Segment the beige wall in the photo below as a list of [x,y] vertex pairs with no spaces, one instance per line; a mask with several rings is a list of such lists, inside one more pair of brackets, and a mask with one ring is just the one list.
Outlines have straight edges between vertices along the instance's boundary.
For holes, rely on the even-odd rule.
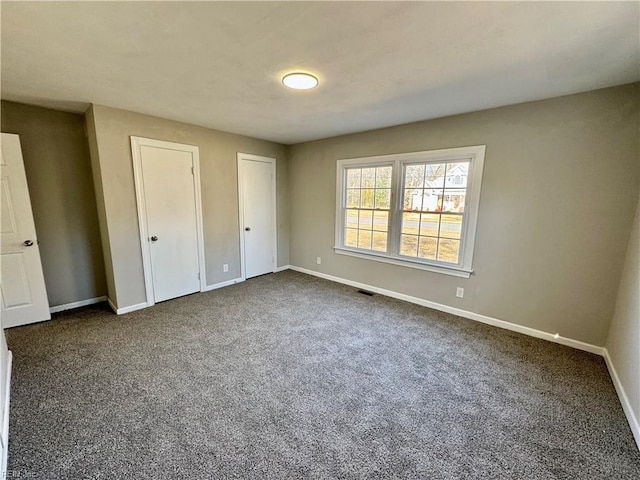
[[92,105],[85,114],[87,136],[92,168],[92,175],[94,184],[97,212],[97,217],[100,231],[101,245],[103,250],[104,266],[108,298],[117,306],[117,295],[115,284],[111,251],[111,246],[109,238],[109,230],[107,221],[101,172],[98,151],[97,133],[95,127],[95,118]]
[[[288,265],[289,259],[288,189],[286,146],[269,142],[98,105],[94,105],[89,113],[94,125],[106,225],[110,251],[106,256],[111,258],[115,295],[113,299],[119,309],[146,302],[138,224],[130,141],[132,135],[199,146],[207,285],[211,285],[240,277],[240,264],[236,153],[240,152],[273,157],[277,159],[276,169],[278,234],[278,265]],[[229,264],[229,272],[223,274],[222,265]]]
[[639,428],[640,416],[640,202],[635,216],[616,304],[615,312],[606,346],[609,356],[627,396],[635,421],[635,430],[636,440],[640,446],[640,432]]
[[20,137],[31,201],[42,261],[45,280],[50,305],[55,306],[90,299],[106,294],[105,277],[98,223],[96,217],[96,205],[87,140],[85,136],[84,119],[82,115],[68,113],[10,102],[2,101],[1,125],[3,133],[17,133]]
[[[291,146],[289,153],[291,243],[290,264],[383,288],[601,346],[606,341],[640,184],[638,125],[639,111],[639,85],[635,84],[620,87],[322,140]],[[487,145],[474,260],[475,274],[465,279],[334,254],[334,233],[336,159],[474,145]],[[456,285],[465,287],[465,299],[455,298]],[[316,265],[316,256],[322,256],[322,265]]]

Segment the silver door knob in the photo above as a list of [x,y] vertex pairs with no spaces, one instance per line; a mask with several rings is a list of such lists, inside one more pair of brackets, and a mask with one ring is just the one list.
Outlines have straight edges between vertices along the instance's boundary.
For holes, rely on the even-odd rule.
[[152,236],[151,238],[151,242],[152,241],[154,242],[158,240],[158,237],[156,236]]
[[245,227],[245,231],[249,231],[252,229],[249,227]]
[[23,245],[29,247],[33,245],[35,243],[31,240],[25,240],[23,243]]

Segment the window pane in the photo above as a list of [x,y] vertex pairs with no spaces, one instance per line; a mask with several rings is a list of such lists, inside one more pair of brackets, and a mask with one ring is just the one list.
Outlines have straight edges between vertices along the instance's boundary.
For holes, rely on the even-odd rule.
[[345,220],[347,229],[348,228],[357,228],[358,226],[358,210],[346,210]]
[[444,186],[445,172],[445,164],[427,164],[425,172],[425,187],[436,188],[441,188]]
[[372,232],[370,231],[363,230],[359,230],[358,233],[358,248],[371,249],[371,242]]
[[403,210],[408,211],[420,211],[422,207],[422,202],[424,191],[421,189],[406,189],[404,195]]
[[442,210],[448,212],[463,212],[464,208],[466,195],[466,191],[462,189],[445,189],[444,194],[444,201],[442,205]]
[[402,234],[419,234],[419,226],[420,214],[416,213],[408,213],[404,212],[402,219]]
[[462,215],[442,215],[441,219],[440,232],[440,237],[445,237],[447,238],[460,239],[461,237],[462,219]]
[[355,229],[354,229],[349,228],[345,229],[345,246],[352,247],[357,247],[357,243],[358,231]]
[[347,169],[347,187],[345,191],[346,199],[344,241],[344,245],[348,247],[386,252],[388,244],[389,215],[391,191],[391,182],[392,166]]
[[347,188],[359,188],[361,183],[361,169],[347,169]]
[[361,192],[361,208],[369,208],[373,209],[374,207],[374,189],[362,189]]
[[437,238],[425,237],[419,237],[419,243],[418,256],[425,259],[434,260],[436,259],[437,242]]
[[440,214],[422,214],[420,221],[420,235],[427,235],[437,237],[439,230]]
[[347,208],[357,208],[361,205],[359,205],[360,199],[360,190],[358,189],[348,189],[347,192]]
[[375,209],[390,209],[390,193],[391,193],[390,189],[375,189]]
[[422,188],[424,185],[425,165],[407,165],[405,169],[405,188],[415,188],[413,187]]
[[444,239],[439,239],[438,251],[437,256],[437,260],[440,261],[454,263],[458,263],[459,253],[460,241],[456,240]]
[[467,185],[467,181],[469,165],[469,162],[460,162],[456,163],[451,163],[447,164],[446,185],[447,188],[465,188]]
[[438,212],[442,210],[442,205],[443,191],[438,189],[425,189],[423,196],[422,211],[431,212]]
[[376,168],[362,168],[362,180],[361,188],[373,188],[375,185],[375,176]]
[[388,232],[388,212],[375,211],[373,219],[373,230]]
[[404,255],[416,257],[417,256],[417,252],[418,236],[410,235],[402,235],[401,240],[401,245],[400,254]]
[[380,167],[376,169],[376,187],[383,188],[389,188],[391,185],[392,166],[387,166],[385,167]]
[[373,250],[380,251],[387,251],[387,233],[373,231]]
[[371,211],[366,211],[362,210],[360,211],[359,222],[359,229],[363,229],[370,230],[372,229],[372,224],[373,212]]

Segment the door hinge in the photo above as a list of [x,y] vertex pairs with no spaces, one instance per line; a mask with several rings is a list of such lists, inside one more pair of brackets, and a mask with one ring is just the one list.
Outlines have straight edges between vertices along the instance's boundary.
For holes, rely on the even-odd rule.
[[200,272],[198,272],[197,277],[198,275],[198,280],[200,280]]
[[192,165],[191,170],[192,175],[194,175],[194,168]]

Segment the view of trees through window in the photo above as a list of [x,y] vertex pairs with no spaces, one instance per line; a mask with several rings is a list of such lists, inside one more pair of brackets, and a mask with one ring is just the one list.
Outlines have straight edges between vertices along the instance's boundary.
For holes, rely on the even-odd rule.
[[345,246],[383,252],[387,251],[390,203],[391,199],[391,188],[392,166],[381,166],[366,168],[348,168],[346,175],[346,183],[345,242]]

